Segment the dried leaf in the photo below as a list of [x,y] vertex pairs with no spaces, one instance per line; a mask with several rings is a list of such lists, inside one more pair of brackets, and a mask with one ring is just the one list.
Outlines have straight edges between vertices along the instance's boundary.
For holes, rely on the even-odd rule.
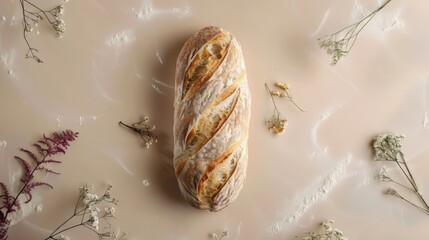
[[15,155],[15,159],[17,159],[21,164],[24,172],[22,177],[21,180],[24,184],[28,182],[33,178],[32,174],[31,165],[25,160],[20,157],[16,156]]
[[36,188],[37,187],[46,186],[51,188],[52,190],[53,188],[50,184],[43,182],[30,182],[25,188],[23,192],[23,193],[27,195],[28,198],[26,202],[24,203],[27,203],[31,201],[32,199],[32,190]]
[[27,154],[36,164],[39,163],[39,160],[37,156],[32,152],[26,149],[22,148],[20,150],[26,153],[27,153]]

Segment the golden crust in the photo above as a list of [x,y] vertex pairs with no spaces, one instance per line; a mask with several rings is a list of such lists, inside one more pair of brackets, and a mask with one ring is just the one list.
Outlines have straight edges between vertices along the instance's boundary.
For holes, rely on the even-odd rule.
[[199,89],[206,81],[210,79],[219,66],[225,58],[226,54],[228,51],[231,39],[230,35],[224,32],[221,32],[208,41],[197,53],[193,58],[188,67],[184,77],[182,91],[182,100],[189,100]]
[[176,86],[174,136],[175,140],[174,159],[174,165],[179,186],[185,199],[193,206],[204,210],[217,211],[222,209],[234,201],[243,186],[246,174],[247,162],[247,144],[250,115],[250,96],[244,62],[240,46],[235,38],[229,33],[217,27],[208,27],[202,29],[186,42],[178,58],[176,69]]

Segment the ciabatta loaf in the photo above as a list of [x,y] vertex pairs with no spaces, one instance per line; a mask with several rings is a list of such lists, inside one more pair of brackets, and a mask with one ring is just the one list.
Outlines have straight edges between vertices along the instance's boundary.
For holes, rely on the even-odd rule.
[[230,33],[218,27],[207,27],[202,29],[185,42],[177,61],[175,81],[174,157],[174,166],[180,189],[185,199],[193,206],[204,210],[215,211],[221,210],[235,200],[242,188],[245,181],[248,156],[247,144],[249,127],[251,98],[247,81],[245,65],[240,45]]

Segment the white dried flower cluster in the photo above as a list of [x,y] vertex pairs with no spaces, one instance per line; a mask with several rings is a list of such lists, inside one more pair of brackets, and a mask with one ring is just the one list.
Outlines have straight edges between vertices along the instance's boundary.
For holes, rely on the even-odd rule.
[[343,232],[335,228],[333,228],[334,220],[329,220],[331,221],[322,222],[318,231],[314,232],[310,232],[306,234],[307,235],[302,238],[302,240],[346,240],[348,239],[344,236]]
[[417,186],[417,184],[405,157],[402,151],[404,135],[391,133],[378,135],[373,141],[373,147],[375,151],[375,161],[388,161],[395,164],[401,171],[404,175],[408,183],[403,183],[390,177],[387,172],[387,168],[383,166],[378,173],[378,178],[384,182],[390,182],[399,186],[403,189],[413,192],[419,200],[421,204],[409,199],[395,189],[391,187],[384,191],[384,194],[393,196],[406,202],[429,216],[429,204],[428,204]]
[[98,202],[99,198],[96,194],[87,193],[84,197],[83,202],[85,205],[90,206],[96,204]]
[[97,196],[99,195],[90,192],[93,188],[93,186],[90,186],[80,187],[80,194],[82,202],[87,208],[91,209],[93,205],[99,204],[100,203],[104,201],[107,202],[115,204],[117,203],[116,199],[112,199],[111,196],[111,190],[112,186],[108,185],[106,190],[105,193],[101,196]]
[[145,142],[146,148],[148,148],[155,142],[157,142],[157,137],[150,134],[154,129],[155,131],[155,126],[154,124],[151,128],[149,125],[146,124],[149,122],[149,117],[145,116],[143,121],[137,122],[139,123],[134,123],[133,126],[134,128],[138,129],[142,138]]
[[56,240],[70,240],[70,238],[64,235],[60,235]]
[[61,38],[62,38],[63,34],[65,30],[65,24],[64,20],[60,19],[58,19],[54,22],[53,23],[53,27],[56,31],[58,37]]
[[79,187],[80,194],[89,192],[90,191],[93,189],[93,185],[85,185],[87,186],[83,186]]
[[89,218],[87,222],[88,225],[96,230],[100,229],[99,228],[99,219],[98,214],[100,211],[100,209],[99,208],[95,208],[90,210],[90,214]]
[[382,166],[378,174],[378,178],[382,181],[385,182],[391,182],[393,181],[387,173],[387,169],[386,166]]
[[[34,59],[37,63],[43,63],[43,61],[37,56],[39,52],[37,48],[32,47],[28,38],[28,34],[33,31],[36,26],[37,28],[40,21],[45,21],[49,23],[55,31],[56,35],[61,39],[65,30],[65,23],[62,17],[64,13],[64,6],[60,5],[49,10],[45,10],[37,6],[37,4],[33,3],[29,0],[21,0],[20,3],[22,9],[23,19],[23,36],[28,48],[26,55],[26,58],[30,58]],[[41,33],[38,30],[36,33],[37,34]]]
[[333,36],[329,36],[329,37],[319,39],[319,44],[320,48],[325,49],[328,55],[331,55],[332,59],[331,65],[336,65],[340,59],[347,55],[350,50],[349,46],[348,42],[349,43],[350,39],[345,39],[335,40]]
[[396,134],[388,133],[386,134],[382,134],[374,138],[373,147],[375,151],[375,160],[378,161],[396,161],[398,154],[402,154],[402,149],[403,145],[402,142],[405,137],[405,136],[401,134]]
[[95,194],[90,193],[90,192],[93,188],[93,186],[92,185],[88,185],[86,186],[82,186],[79,188],[80,192],[80,197],[81,195],[82,203],[86,206],[84,207],[89,207],[94,204],[99,199],[97,195]]
[[147,149],[148,148],[154,143],[158,142],[158,138],[156,134],[152,132],[155,130],[155,125],[151,126],[148,125],[149,119],[150,118],[146,116],[143,120],[133,124],[130,126],[122,122],[119,122],[119,124],[124,126],[137,133],[141,138],[144,142]]
[[208,236],[212,239],[216,240],[220,240],[224,238],[224,237],[228,237],[228,233],[227,231],[223,231],[221,234],[213,233],[212,233]]
[[398,196],[398,193],[396,189],[391,187],[390,187],[386,189],[384,193],[387,195]]
[[[69,240],[68,238],[60,234],[73,228],[84,227],[91,229],[93,233],[97,234],[99,239],[107,239],[111,240],[116,239],[123,239],[126,233],[119,235],[119,233],[115,232],[116,227],[114,228],[109,220],[116,217],[114,215],[116,211],[115,207],[118,202],[115,198],[112,198],[111,193],[112,186],[108,185],[103,195],[99,195],[92,193],[93,185],[88,185],[79,188],[80,194],[75,206],[75,209],[73,215],[56,229],[47,239],[64,240]],[[74,222],[78,219],[79,223],[70,228],[65,228],[62,226],[67,226],[69,222]]]
[[335,33],[322,37],[318,39],[319,45],[321,49],[325,49],[328,55],[330,55],[332,59],[331,64],[336,65],[340,59],[347,55],[350,51],[354,45],[356,41],[359,34],[370,21],[374,18],[376,14],[388,4],[392,0],[386,0],[385,3],[368,15],[359,21],[355,23],[343,28]]
[[[63,19],[61,17],[63,16],[64,12],[64,7],[63,5],[59,5],[59,6],[47,11],[42,10],[38,12],[32,12],[29,10],[25,10],[26,15],[24,17],[24,31],[28,32],[32,32],[34,30],[32,26],[37,27],[40,21],[45,20],[43,19],[47,18],[47,20],[52,26],[56,32],[57,36],[61,38],[65,30],[65,23]],[[26,7],[25,3],[28,3],[28,1],[24,1],[23,3],[23,7]],[[35,4],[29,4],[32,6]]]
[[62,38],[62,36],[65,31],[65,23],[63,19],[61,19],[62,16],[64,12],[64,8],[63,5],[60,5],[56,7],[49,11],[54,18],[55,20],[52,22],[51,23],[56,33],[59,38]]
[[63,5],[60,5],[56,7],[51,10],[50,9],[51,14],[55,17],[59,17],[63,15],[64,11],[64,9]]
[[113,217],[115,212],[115,208],[113,207],[109,207],[104,209],[105,211],[105,216],[109,216]]

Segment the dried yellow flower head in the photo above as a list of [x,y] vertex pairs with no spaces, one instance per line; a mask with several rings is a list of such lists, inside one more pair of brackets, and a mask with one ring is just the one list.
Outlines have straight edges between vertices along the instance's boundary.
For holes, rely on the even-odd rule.
[[286,129],[287,121],[288,120],[284,118],[278,113],[279,114],[275,114],[267,121],[268,127],[268,128],[273,134],[277,135],[282,134]]
[[285,91],[287,91],[289,89],[289,85],[288,84],[284,84],[284,83],[279,82],[275,84],[275,86]]
[[269,93],[273,96],[283,97],[285,96],[281,93],[277,91],[272,91]]

